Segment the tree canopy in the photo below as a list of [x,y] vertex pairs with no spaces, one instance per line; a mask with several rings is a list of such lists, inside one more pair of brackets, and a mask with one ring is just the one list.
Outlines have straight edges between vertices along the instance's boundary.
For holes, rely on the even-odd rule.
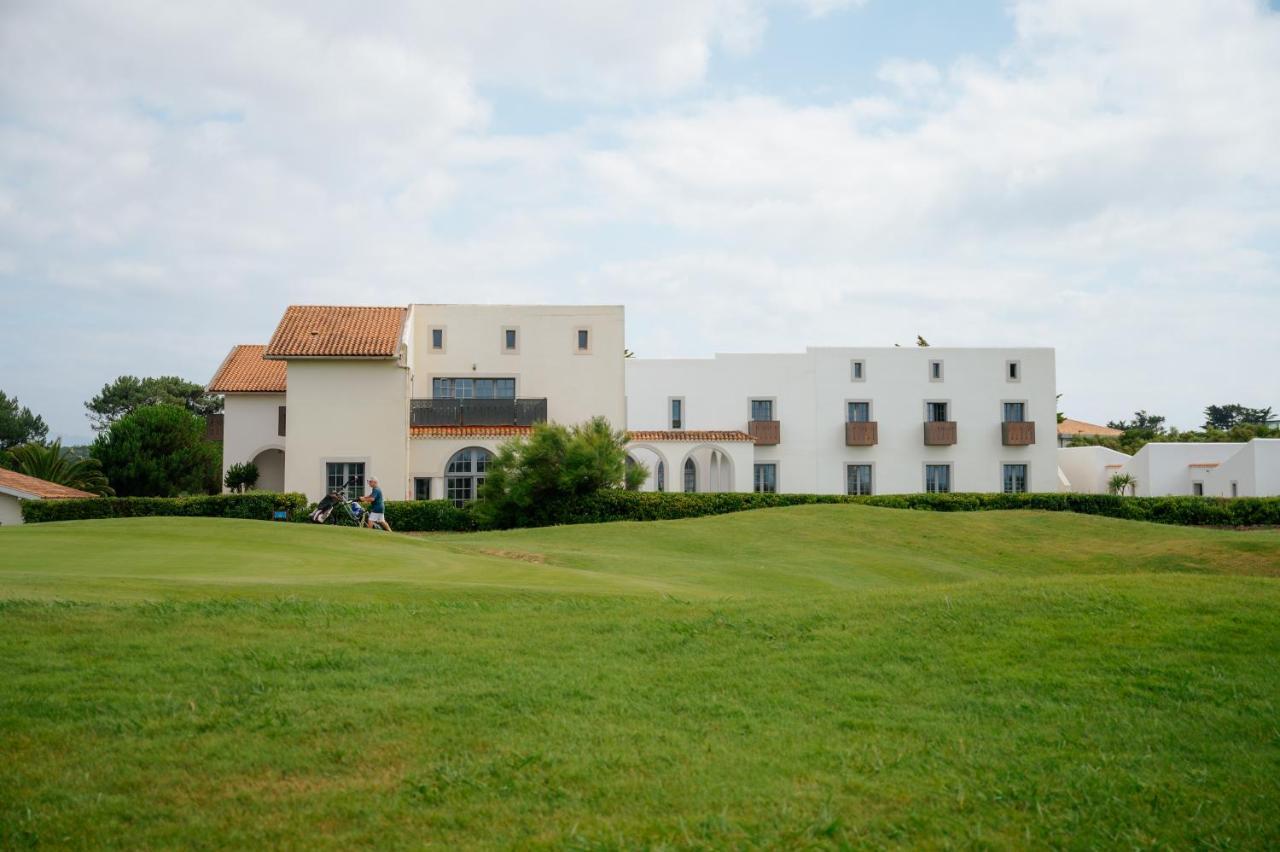
[[1238,404],[1229,404],[1225,405],[1210,405],[1205,408],[1205,427],[1223,430],[1227,430],[1239,425],[1265,425],[1272,417],[1272,408],[1251,408]]
[[102,431],[124,416],[143,406],[166,404],[183,408],[195,415],[204,416],[222,411],[223,401],[220,396],[207,394],[203,386],[176,376],[144,377],[125,375],[103,386],[102,390],[85,405],[94,430]]
[[71,487],[102,496],[114,496],[114,492],[104,474],[100,461],[93,458],[78,458],[62,447],[60,439],[50,444],[28,443],[12,448],[9,452],[9,466],[15,471],[47,481]]
[[0,390],[0,459],[3,453],[13,447],[32,442],[42,442],[48,434],[48,427],[44,420],[28,408],[21,405],[16,397],[10,397]]
[[627,464],[625,433],[613,429],[605,418],[598,417],[573,427],[547,423],[536,424],[528,438],[518,438],[503,445],[488,465],[484,484],[474,510],[483,523],[501,527],[536,525],[556,516],[556,511],[563,502],[608,488],[638,488],[649,475],[644,466]]
[[184,409],[171,405],[144,405],[109,425],[92,446],[90,454],[102,464],[103,471],[120,496],[173,496],[217,490],[219,475],[219,448],[204,439],[205,425],[203,419]]

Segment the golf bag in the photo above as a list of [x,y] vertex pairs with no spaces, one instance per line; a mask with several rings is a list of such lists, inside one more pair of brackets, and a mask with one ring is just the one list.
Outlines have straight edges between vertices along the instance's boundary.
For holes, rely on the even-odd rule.
[[327,523],[333,512],[340,504],[347,502],[347,508],[358,525],[361,521],[365,511],[358,501],[345,501],[344,492],[357,480],[353,476],[338,489],[330,491],[317,505],[310,515],[310,520],[315,523],[322,524]]

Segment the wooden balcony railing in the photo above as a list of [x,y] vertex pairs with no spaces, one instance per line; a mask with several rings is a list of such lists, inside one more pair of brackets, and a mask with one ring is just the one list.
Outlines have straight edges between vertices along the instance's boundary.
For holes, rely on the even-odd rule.
[[1027,446],[1035,444],[1035,421],[1023,421],[1021,422],[1001,422],[1002,445],[1007,446]]
[[859,422],[846,422],[845,427],[846,446],[875,446],[878,441],[878,423],[874,421],[863,421]]
[[955,421],[925,421],[924,425],[924,445],[929,446],[949,446],[957,443],[957,425]]
[[780,422],[776,420],[753,420],[748,422],[748,433],[754,438],[757,446],[764,446],[777,445],[780,441]]
[[547,401],[544,397],[523,399],[411,399],[410,426],[501,426],[506,425],[527,426],[547,420]]

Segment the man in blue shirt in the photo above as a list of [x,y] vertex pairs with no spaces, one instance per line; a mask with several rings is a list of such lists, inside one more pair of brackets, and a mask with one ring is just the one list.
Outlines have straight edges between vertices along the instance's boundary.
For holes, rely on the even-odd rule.
[[371,488],[370,494],[361,498],[361,502],[368,504],[368,510],[367,523],[370,527],[379,526],[390,533],[391,529],[384,515],[385,508],[383,494],[379,486],[378,479],[371,477],[369,481]]

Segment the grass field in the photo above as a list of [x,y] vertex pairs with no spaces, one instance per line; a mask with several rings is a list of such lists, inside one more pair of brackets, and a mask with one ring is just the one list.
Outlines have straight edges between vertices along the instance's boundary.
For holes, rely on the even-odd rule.
[[1277,847],[1280,836],[1280,533],[1197,530],[1063,514],[906,512],[855,506],[809,506],[665,523],[604,525],[419,538],[334,528],[208,519],[106,520],[0,529],[0,846],[295,846],[667,848],[878,846]]

